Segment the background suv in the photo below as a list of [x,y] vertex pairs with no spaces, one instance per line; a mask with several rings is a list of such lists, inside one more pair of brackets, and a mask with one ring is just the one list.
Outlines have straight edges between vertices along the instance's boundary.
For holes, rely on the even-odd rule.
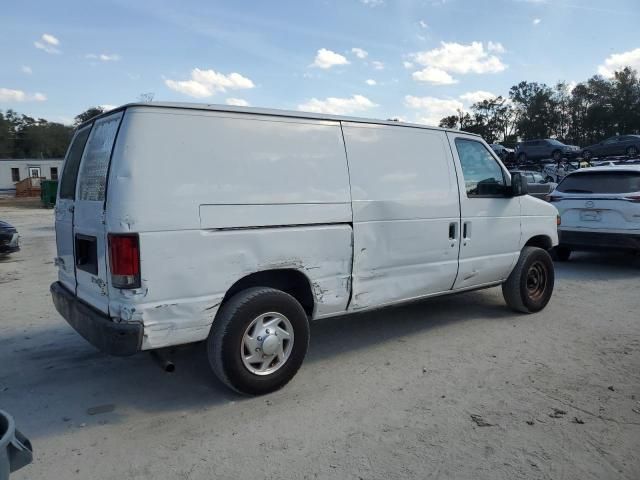
[[552,159],[557,162],[564,158],[572,158],[577,157],[580,152],[579,146],[566,145],[554,139],[539,139],[537,140],[530,140],[522,142],[516,145],[515,154],[519,163],[523,163],[528,160],[545,159]]
[[640,135],[621,135],[617,136],[611,137],[603,141],[586,147],[582,151],[582,157],[588,160],[593,157],[619,156],[624,155],[631,157],[637,156],[640,152]]
[[572,250],[614,249],[640,252],[640,166],[622,166],[600,167],[581,169],[568,175],[550,196],[549,200],[559,211],[561,218],[559,229],[559,245],[555,250],[558,260],[567,260]]

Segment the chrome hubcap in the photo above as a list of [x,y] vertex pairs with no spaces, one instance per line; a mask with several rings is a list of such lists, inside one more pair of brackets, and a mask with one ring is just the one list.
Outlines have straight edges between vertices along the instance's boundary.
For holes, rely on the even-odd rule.
[[244,366],[252,373],[258,375],[267,375],[275,372],[285,364],[291,354],[294,338],[293,328],[290,322],[284,315],[274,312],[269,312],[259,316],[252,321],[245,331],[240,349],[241,356]]

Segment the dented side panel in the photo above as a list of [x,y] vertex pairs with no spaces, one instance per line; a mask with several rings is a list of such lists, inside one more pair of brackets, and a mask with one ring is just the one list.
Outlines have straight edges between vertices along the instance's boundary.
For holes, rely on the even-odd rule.
[[316,303],[314,318],[331,315],[345,310],[349,297],[352,256],[352,228],[348,225],[328,225],[237,230],[192,230],[140,233],[142,288],[134,291],[110,289],[110,313],[126,321],[141,321],[144,326],[143,350],[198,341],[205,339],[226,292],[235,282],[254,272],[275,269],[295,269],[304,274],[310,282]]
[[342,123],[350,169],[353,203],[354,229],[354,262],[352,310],[363,309],[450,290],[455,280],[458,264],[459,243],[456,237],[449,239],[450,227],[459,232],[460,216],[457,183],[452,159],[443,133],[403,127]]

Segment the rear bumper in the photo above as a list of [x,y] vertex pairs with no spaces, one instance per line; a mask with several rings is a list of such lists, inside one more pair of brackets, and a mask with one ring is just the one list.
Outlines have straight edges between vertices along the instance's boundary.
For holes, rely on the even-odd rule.
[[117,323],[112,321],[110,317],[82,302],[72,293],[59,282],[53,282],[50,288],[54,304],[57,310],[78,333],[90,343],[103,352],[117,356],[128,356],[140,351],[143,337],[143,327],[141,323]]
[[600,249],[623,250],[640,251],[640,234],[626,233],[585,232],[568,230],[559,230],[559,245],[580,250],[595,250]]

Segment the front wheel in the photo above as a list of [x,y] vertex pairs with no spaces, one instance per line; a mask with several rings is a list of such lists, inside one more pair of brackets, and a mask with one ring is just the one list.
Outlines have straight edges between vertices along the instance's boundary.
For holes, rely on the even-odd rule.
[[309,340],[309,325],[307,315],[298,301],[290,295],[282,291],[265,287],[254,287],[240,292],[223,304],[214,321],[207,343],[207,349],[209,362],[216,376],[226,385],[237,392],[249,395],[261,395],[280,389],[292,379],[300,367],[306,354]]
[[549,301],[553,292],[554,282],[554,268],[552,260],[546,250],[535,247],[524,247],[514,269],[502,286],[503,296],[508,306],[516,311],[524,313],[534,313],[543,309]]

